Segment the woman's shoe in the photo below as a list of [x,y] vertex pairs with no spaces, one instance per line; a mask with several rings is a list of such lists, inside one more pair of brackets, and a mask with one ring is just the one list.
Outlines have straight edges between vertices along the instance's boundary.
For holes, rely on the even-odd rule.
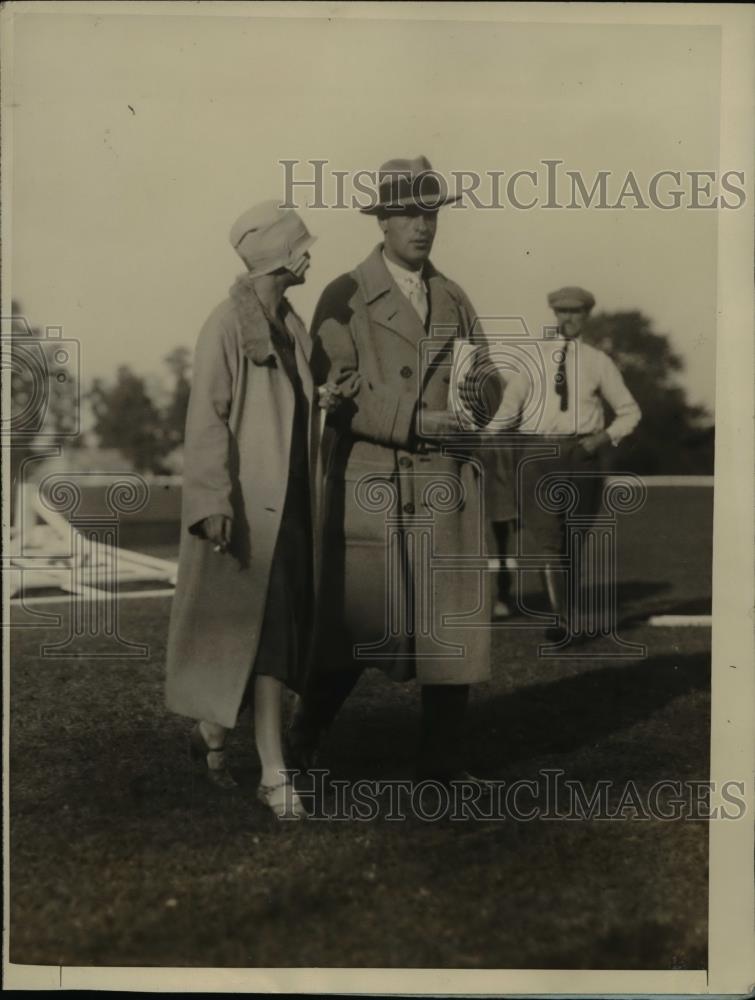
[[272,811],[276,818],[280,820],[288,819],[299,820],[307,818],[308,814],[299,796],[291,783],[286,779],[277,784],[270,786],[260,785],[257,791],[257,798]]
[[205,764],[207,776],[214,785],[224,791],[231,791],[239,786],[230,773],[225,764],[223,749],[214,749],[208,746],[201,731],[200,725],[197,723],[190,733],[189,742],[190,756],[195,761],[200,761]]

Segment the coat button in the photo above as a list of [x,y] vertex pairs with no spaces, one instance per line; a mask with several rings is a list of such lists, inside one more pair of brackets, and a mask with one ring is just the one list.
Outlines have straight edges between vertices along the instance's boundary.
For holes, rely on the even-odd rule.
[[413,503],[406,503],[403,507],[404,512],[411,515],[415,513],[415,507]]
[[404,378],[410,378],[413,373],[412,369],[408,366],[401,367],[400,375]]
[[411,459],[405,456],[399,457],[399,463],[400,467],[404,468],[408,468],[412,467],[413,463]]

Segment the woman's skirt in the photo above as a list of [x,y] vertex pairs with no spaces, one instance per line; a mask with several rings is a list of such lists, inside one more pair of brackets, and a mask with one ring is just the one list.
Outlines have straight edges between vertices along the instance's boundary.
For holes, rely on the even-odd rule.
[[301,693],[309,666],[313,604],[312,532],[308,482],[306,478],[290,476],[286,498],[271,568],[265,612],[252,676],[263,675],[274,677],[296,692]]

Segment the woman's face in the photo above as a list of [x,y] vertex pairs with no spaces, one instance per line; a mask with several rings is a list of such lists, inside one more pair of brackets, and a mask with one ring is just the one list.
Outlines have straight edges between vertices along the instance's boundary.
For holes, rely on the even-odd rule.
[[306,251],[289,267],[286,270],[290,276],[290,285],[304,284],[306,272],[309,268],[311,262],[310,253]]

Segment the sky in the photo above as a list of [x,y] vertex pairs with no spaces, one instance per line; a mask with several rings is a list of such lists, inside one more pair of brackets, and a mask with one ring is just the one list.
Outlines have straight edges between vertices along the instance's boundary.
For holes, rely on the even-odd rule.
[[[57,326],[79,342],[83,380],[112,376],[119,363],[153,376],[174,346],[192,346],[203,322],[243,268],[227,240],[231,223],[246,207],[284,194],[281,159],[327,159],[331,170],[375,169],[388,158],[426,155],[438,171],[544,171],[542,160],[556,158],[591,181],[600,169],[615,172],[609,189],[616,194],[630,169],[644,185],[658,170],[728,170],[738,164],[719,164],[719,32],[717,27],[380,20],[188,16],[180,7],[171,15],[28,13],[15,18],[12,84],[6,140],[12,142],[11,291],[35,326]],[[518,210],[508,205],[500,210],[442,209],[433,257],[436,267],[461,284],[482,316],[522,316],[532,331],[551,321],[545,295],[565,283],[591,289],[599,310],[641,309],[684,359],[683,379],[691,400],[713,409],[717,273],[717,212],[708,210]],[[303,208],[301,214],[317,239],[306,284],[289,295],[307,322],[324,285],[365,258],[380,238],[377,223],[354,210]]]

